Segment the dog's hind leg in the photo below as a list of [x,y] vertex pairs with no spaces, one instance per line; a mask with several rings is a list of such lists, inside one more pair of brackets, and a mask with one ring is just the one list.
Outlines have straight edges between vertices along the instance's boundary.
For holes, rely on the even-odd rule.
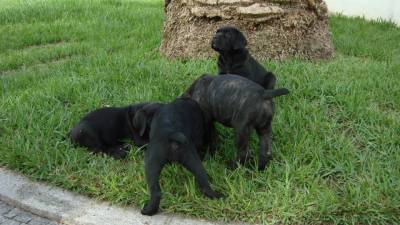
[[159,178],[161,171],[165,164],[165,158],[160,155],[160,151],[157,151],[157,147],[149,146],[149,149],[145,153],[145,175],[148,186],[150,190],[150,199],[145,205],[141,211],[142,215],[150,215],[148,216],[154,215],[158,211],[161,198],[161,190],[159,182]]
[[257,128],[256,130],[258,135],[260,144],[259,155],[259,161],[258,170],[264,170],[267,164],[272,158],[272,125],[271,120],[269,120],[266,126],[261,128]]
[[213,190],[210,186],[207,173],[201,162],[200,158],[197,153],[194,147],[193,147],[187,152],[186,152],[184,157],[182,161],[183,166],[195,176],[196,180],[200,187],[201,192],[206,196],[213,199],[222,197],[223,195]]

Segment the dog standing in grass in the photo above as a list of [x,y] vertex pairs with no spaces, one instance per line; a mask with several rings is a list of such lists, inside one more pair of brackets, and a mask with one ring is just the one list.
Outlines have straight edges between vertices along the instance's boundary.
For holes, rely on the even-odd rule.
[[241,76],[229,74],[220,76],[203,75],[195,81],[183,95],[191,98],[198,102],[200,106],[206,114],[206,118],[219,122],[226,126],[234,128],[235,132],[235,142],[237,149],[237,160],[229,162],[229,167],[234,168],[237,162],[244,164],[251,159],[248,147],[251,130],[255,128],[259,138],[260,144],[258,170],[264,170],[269,160],[272,159],[272,121],[274,113],[274,106],[272,99],[275,97],[288,94],[290,92],[285,88],[267,90],[256,83]]
[[246,48],[247,41],[244,35],[236,28],[227,26],[219,28],[212,39],[211,44],[212,49],[213,49],[219,53],[218,62],[218,74],[234,74],[242,76],[257,83],[266,89],[273,89],[275,85],[276,79],[275,75],[267,70],[251,56]]
[[151,121],[149,145],[145,153],[145,174],[151,197],[142,210],[141,213],[145,215],[154,215],[158,211],[161,198],[161,190],[159,182],[159,177],[164,166],[169,163],[179,163],[194,175],[202,193],[210,198],[218,198],[223,196],[211,188],[208,179],[206,171],[202,164],[200,154],[203,156],[209,141],[207,131],[209,128],[210,124],[205,118],[201,109],[195,101],[189,98],[179,98],[174,101],[161,107],[160,110],[153,115],[147,112],[145,108],[138,111],[135,116],[134,123],[135,127],[138,127],[143,130],[147,130],[149,125],[147,121]]

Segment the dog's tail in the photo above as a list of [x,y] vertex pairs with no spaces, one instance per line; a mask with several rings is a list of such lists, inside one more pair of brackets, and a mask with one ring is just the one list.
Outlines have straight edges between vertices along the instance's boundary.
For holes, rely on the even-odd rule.
[[177,148],[181,145],[185,145],[189,142],[188,141],[186,137],[183,133],[179,132],[174,132],[176,133],[172,133],[169,137],[169,140],[172,148]]
[[266,99],[272,99],[272,98],[284,95],[287,95],[289,92],[289,90],[285,88],[277,88],[279,89],[275,89],[265,90],[265,91],[263,95],[263,98]]

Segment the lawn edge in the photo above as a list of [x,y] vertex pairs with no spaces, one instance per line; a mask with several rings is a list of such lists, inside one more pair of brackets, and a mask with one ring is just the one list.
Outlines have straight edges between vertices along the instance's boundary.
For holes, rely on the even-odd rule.
[[[113,206],[106,202],[101,202],[79,195],[73,193],[57,187],[50,186],[44,183],[34,182],[23,176],[0,166],[0,199],[10,205],[19,207],[31,213],[68,225],[131,225],[154,225],[181,225],[185,224],[202,225],[221,225],[225,224],[240,225],[236,223],[211,222],[200,219],[186,218],[181,216],[171,215],[160,213],[151,217],[141,215],[139,210],[135,208],[125,208]],[[241,225],[246,225],[242,222]]]

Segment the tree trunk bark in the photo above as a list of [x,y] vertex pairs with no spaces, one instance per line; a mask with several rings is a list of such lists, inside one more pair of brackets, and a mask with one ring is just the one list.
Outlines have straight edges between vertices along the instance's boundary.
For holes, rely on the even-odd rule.
[[331,57],[334,51],[331,39],[327,6],[323,0],[165,0],[165,18],[163,38],[160,49],[162,55],[169,57],[198,58],[204,58],[216,55],[210,46],[211,37],[219,27],[228,25],[236,27],[244,33],[248,41],[248,47],[252,55],[259,59],[283,59],[293,57],[309,59],[325,59]]

